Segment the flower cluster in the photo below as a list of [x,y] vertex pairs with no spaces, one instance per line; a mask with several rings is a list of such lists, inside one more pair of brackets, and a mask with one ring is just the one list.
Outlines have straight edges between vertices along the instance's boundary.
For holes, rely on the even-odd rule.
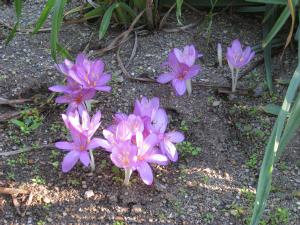
[[106,151],[110,152],[110,157],[112,161],[116,166],[125,170],[125,182],[126,186],[129,182],[130,176],[133,171],[137,170],[143,182],[149,185],[153,182],[153,177],[152,170],[149,164],[151,163],[155,163],[159,165],[166,165],[170,161],[177,162],[178,156],[174,143],[178,143],[183,141],[184,137],[182,133],[174,131],[166,132],[168,121],[167,115],[164,109],[160,108],[158,98],[148,99],[144,97],[140,101],[136,100],[135,106],[133,114],[127,115],[121,113],[115,114],[115,123],[107,129],[103,130],[103,136],[106,138],[102,140],[101,145]]
[[80,114],[86,109],[85,102],[91,99],[96,95],[96,91],[102,91],[109,92],[112,88],[106,84],[111,80],[111,75],[104,72],[105,64],[100,60],[90,61],[84,54],[79,54],[76,59],[75,63],[74,63],[67,59],[64,60],[64,63],[56,65],[59,71],[66,75],[67,85],[58,85],[50,87],[49,90],[56,92],[63,93],[64,95],[56,98],[56,103],[67,103],[69,104],[67,112],[74,112],[78,110]]
[[190,96],[192,90],[191,79],[197,75],[201,70],[200,65],[195,65],[196,59],[202,56],[202,55],[198,53],[193,45],[185,46],[183,51],[176,48],[171,51],[168,56],[168,60],[163,65],[168,67],[170,71],[162,74],[158,77],[157,82],[164,84],[172,81],[172,85],[178,95],[183,95],[187,90]]
[[90,162],[94,167],[93,156],[91,151],[96,148],[102,145],[102,140],[99,138],[92,138],[92,137],[99,127],[100,123],[101,113],[97,112],[91,119],[85,109],[80,116],[77,111],[66,114],[62,114],[62,117],[66,126],[68,129],[72,138],[72,142],[65,142],[67,141],[60,142],[56,142],[55,146],[60,149],[65,151],[69,151],[65,157],[62,163],[62,172],[69,172],[74,166],[79,159],[84,166],[89,166]]

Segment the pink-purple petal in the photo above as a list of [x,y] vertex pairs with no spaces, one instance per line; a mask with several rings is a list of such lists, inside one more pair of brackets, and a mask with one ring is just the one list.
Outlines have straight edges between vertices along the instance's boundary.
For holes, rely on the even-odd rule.
[[168,139],[169,140],[174,143],[179,143],[183,141],[184,141],[184,136],[181,132],[175,131],[171,131],[173,132],[168,132],[166,135]]
[[165,140],[164,143],[164,148],[166,152],[165,152],[170,160],[174,162],[177,161],[178,157],[178,154],[176,148],[174,144],[168,140]]
[[55,143],[55,147],[63,150],[73,150],[74,148],[74,144],[69,142],[63,141],[59,142],[57,142]]
[[173,78],[174,80],[175,74],[172,72],[167,72],[169,73],[164,73],[158,76],[160,77],[157,78],[157,82],[162,83],[160,84],[164,84],[170,82]]
[[79,158],[79,152],[77,151],[70,151],[70,152],[66,154],[63,160],[62,165],[62,171],[66,173],[67,172],[68,172],[74,167],[77,162]]
[[90,161],[89,153],[87,151],[84,151],[80,152],[80,158],[79,156],[81,163],[82,161],[82,164],[86,167],[89,165]]
[[152,154],[147,158],[147,162],[151,163],[155,163],[159,165],[167,165],[169,161],[167,157],[165,155],[159,154]]
[[185,93],[186,89],[186,85],[184,80],[183,80],[176,79],[172,80],[172,85],[174,89],[175,89],[177,94],[181,96],[182,95]]
[[145,184],[150,185],[152,184],[153,180],[153,175],[152,170],[148,163],[144,162],[142,162],[138,165],[137,170],[138,171],[141,178]]

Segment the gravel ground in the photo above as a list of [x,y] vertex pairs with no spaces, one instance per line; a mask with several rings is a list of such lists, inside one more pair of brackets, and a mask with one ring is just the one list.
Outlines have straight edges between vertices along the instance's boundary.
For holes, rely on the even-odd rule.
[[[277,94],[270,96],[265,92],[260,93],[260,97],[246,96],[238,96],[234,98],[218,94],[215,89],[199,85],[201,83],[229,86],[227,66],[218,67],[215,50],[217,43],[222,43],[224,52],[231,41],[238,37],[246,44],[253,46],[257,44],[261,38],[260,18],[235,14],[218,14],[214,17],[208,44],[207,22],[204,17],[185,10],[185,24],[200,20],[197,26],[181,32],[172,32],[154,31],[138,36],[138,45],[136,54],[128,69],[129,73],[136,77],[145,75],[156,78],[162,70],[160,66],[171,49],[193,43],[204,56],[200,61],[202,72],[194,82],[193,96],[176,97],[170,86],[150,83],[143,83],[128,81],[119,68],[116,57],[116,52],[112,51],[102,56],[107,65],[107,70],[113,74],[112,94],[97,94],[98,103],[94,105],[93,111],[99,110],[103,113],[102,127],[106,127],[111,121],[113,114],[118,111],[131,112],[134,100],[140,96],[159,97],[170,118],[172,128],[181,129],[192,146],[202,149],[199,154],[191,155],[185,149],[177,163],[164,167],[156,166],[154,170],[156,175],[154,184],[146,187],[135,173],[130,187],[124,187],[121,182],[123,174],[112,166],[106,153],[100,151],[96,153],[96,170],[94,174],[78,165],[71,173],[63,174],[57,167],[63,156],[54,149],[44,149],[3,158],[0,162],[0,186],[8,186],[32,190],[34,194],[33,200],[24,218],[18,215],[10,197],[0,195],[0,224],[7,224],[139,224],[245,224],[250,216],[263,150],[275,118],[262,112],[259,108],[268,103],[280,103],[287,87],[276,84]],[[35,96],[37,102],[19,108],[1,107],[0,113],[12,112],[26,108],[33,108],[50,95],[46,88],[62,81],[63,76],[56,71],[49,49],[49,33],[39,33],[34,37],[23,33],[17,35],[10,45],[5,47],[4,40],[0,40],[0,97],[9,98],[30,97]],[[298,133],[275,169],[271,195],[264,217],[265,224],[300,224],[299,212],[300,208],[299,192],[300,176],[299,134]],[[15,150],[22,147],[52,143],[66,138],[60,116],[64,109],[50,104],[46,109],[39,110],[40,115],[43,119],[40,127],[26,135],[10,122],[0,123],[0,152]],[[68,48],[73,56],[84,50],[95,27],[89,23],[64,26],[59,38]],[[297,61],[295,51],[288,49],[281,62],[278,56],[274,57],[274,70],[275,78],[288,79],[295,68]],[[22,27],[27,27],[34,23],[37,14],[41,9],[40,1],[26,1],[24,8]],[[255,88],[262,83],[264,71],[262,66],[258,66],[240,81],[239,86],[245,88]],[[120,32],[115,27],[101,43],[96,37],[91,39],[89,47],[90,52],[106,45]],[[120,55],[126,65],[135,41],[131,38],[122,48]],[[11,22],[13,11],[11,7],[0,5],[0,20]],[[175,26],[175,14],[168,19],[168,26]],[[76,0],[70,7],[76,5]],[[260,54],[254,60],[259,60]],[[3,29],[4,35],[8,31]]]

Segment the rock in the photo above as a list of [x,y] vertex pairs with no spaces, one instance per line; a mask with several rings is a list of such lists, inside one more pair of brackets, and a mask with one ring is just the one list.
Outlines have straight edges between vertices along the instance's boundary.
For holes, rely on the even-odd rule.
[[89,190],[85,192],[84,196],[87,200],[88,199],[94,196],[94,194],[93,190]]
[[136,213],[134,214],[138,214],[142,212],[142,209],[141,205],[137,204],[138,205],[134,205],[132,208],[131,212]]
[[67,214],[66,212],[63,212],[63,215],[64,217],[68,215]]
[[230,214],[234,216],[237,216],[238,215],[238,211],[233,209],[231,211],[230,209]]
[[87,185],[85,181],[82,181],[82,188],[86,189],[87,187]]
[[44,203],[49,204],[51,201],[49,197],[45,196],[44,198],[43,196],[43,201]]
[[215,101],[212,103],[212,107],[213,105],[215,107],[220,105],[221,103],[221,101]]

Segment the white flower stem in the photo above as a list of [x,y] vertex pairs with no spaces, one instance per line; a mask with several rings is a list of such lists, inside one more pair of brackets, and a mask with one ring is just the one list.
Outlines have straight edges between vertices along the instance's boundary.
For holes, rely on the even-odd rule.
[[235,92],[235,77],[234,70],[232,67],[231,71],[232,83],[232,92]]
[[92,150],[89,150],[90,160],[91,172],[94,172],[95,170],[95,163],[93,154]]
[[187,79],[189,80],[186,80],[186,86],[189,97],[190,96],[192,92],[192,86],[191,79]]
[[238,77],[239,79],[239,69],[236,69],[235,73],[233,68],[232,73],[232,92],[236,92]]
[[132,173],[132,169],[128,168],[125,168],[125,174],[124,185],[127,186],[129,185],[129,181]]

